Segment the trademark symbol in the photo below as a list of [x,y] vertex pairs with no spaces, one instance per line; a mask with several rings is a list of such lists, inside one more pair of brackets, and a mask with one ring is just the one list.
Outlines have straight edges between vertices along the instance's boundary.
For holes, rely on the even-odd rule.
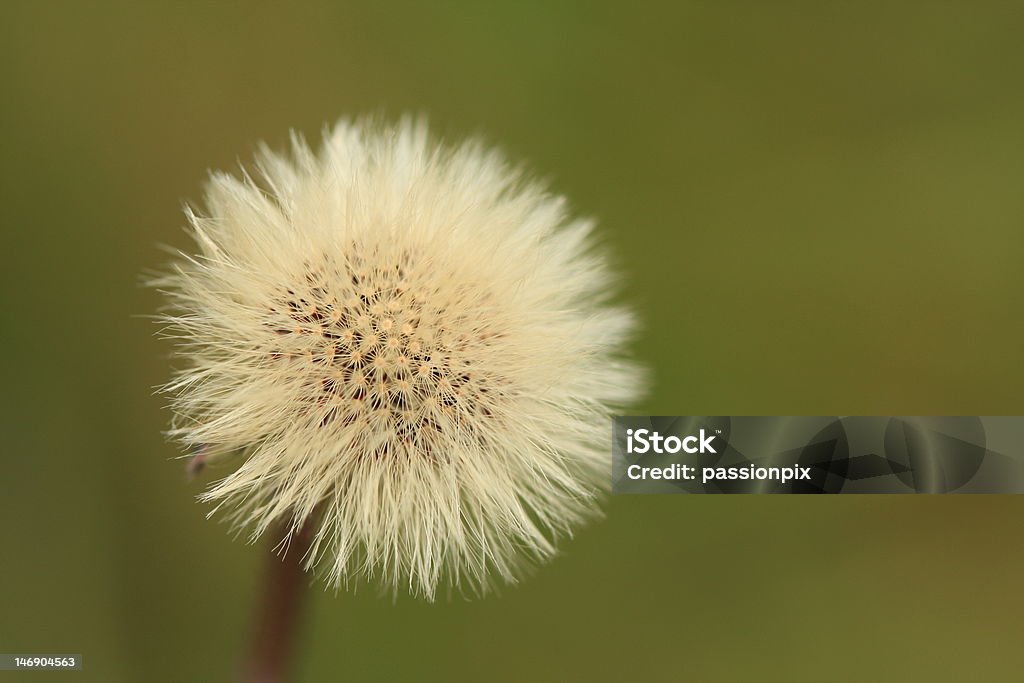
[[718,434],[722,434],[722,430],[718,429],[717,429],[714,431]]

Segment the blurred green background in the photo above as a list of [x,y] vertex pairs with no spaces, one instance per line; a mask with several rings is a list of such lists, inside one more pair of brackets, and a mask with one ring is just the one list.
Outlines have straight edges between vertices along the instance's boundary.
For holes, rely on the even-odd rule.
[[[480,133],[547,178],[583,212],[597,217],[647,326],[636,352],[656,370],[652,394],[635,412],[678,414],[1023,414],[1021,348],[1024,239],[1024,12],[1012,3],[389,3],[82,3],[6,1],[0,10],[0,215],[3,221],[0,551],[0,652],[83,653],[85,672],[23,675],[26,680],[207,681],[230,679],[245,641],[265,552],[233,540],[193,499],[205,482],[186,482],[178,452],[160,436],[170,416],[151,389],[169,377],[169,346],[153,337],[157,295],[138,286],[141,271],[163,264],[158,242],[188,249],[180,204],[198,197],[208,168],[236,169],[263,139],[280,148],[293,127],[316,140],[323,124],[349,114],[423,111],[448,136]],[[301,681],[1020,680],[1024,673],[1021,620],[1024,615],[1024,497],[652,497],[611,498],[606,519],[583,530],[554,563],[496,597],[429,603],[315,589],[299,653]]]

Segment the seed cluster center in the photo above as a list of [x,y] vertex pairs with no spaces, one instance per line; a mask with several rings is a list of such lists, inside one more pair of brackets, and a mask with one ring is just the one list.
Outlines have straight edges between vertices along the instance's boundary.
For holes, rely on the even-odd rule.
[[309,378],[307,402],[320,417],[322,427],[339,421],[347,425],[363,419],[377,427],[390,427],[394,436],[404,444],[428,448],[448,423],[459,423],[461,417],[492,415],[499,382],[479,375],[471,359],[472,351],[491,345],[498,336],[485,321],[471,319],[465,310],[455,313],[438,303],[442,297],[437,289],[409,282],[407,259],[385,268],[350,256],[343,265],[326,260],[322,265],[308,268],[298,283],[283,290],[271,308],[266,324],[273,333],[270,355],[273,362],[299,363]]

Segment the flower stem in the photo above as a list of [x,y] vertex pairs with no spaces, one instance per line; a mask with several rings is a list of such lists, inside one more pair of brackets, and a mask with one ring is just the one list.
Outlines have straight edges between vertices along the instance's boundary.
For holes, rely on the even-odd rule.
[[290,542],[282,557],[273,551],[269,552],[262,601],[257,614],[249,653],[244,665],[242,683],[279,683],[288,680],[302,609],[302,605],[307,579],[301,563],[309,545],[312,524],[308,522],[291,536]]

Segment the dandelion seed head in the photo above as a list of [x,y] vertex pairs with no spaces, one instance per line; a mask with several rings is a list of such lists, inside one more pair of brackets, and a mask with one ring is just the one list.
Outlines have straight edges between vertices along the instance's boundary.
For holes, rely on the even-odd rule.
[[316,525],[305,566],[318,569],[333,586],[363,577],[432,598],[441,584],[483,590],[495,576],[514,582],[526,566],[552,556],[557,540],[596,511],[596,501],[609,476],[608,416],[638,394],[639,372],[621,353],[633,325],[629,313],[607,302],[614,287],[603,254],[592,244],[590,222],[569,217],[562,199],[527,181],[498,154],[474,142],[452,147],[433,140],[423,123],[406,120],[391,128],[369,122],[342,122],[329,131],[317,152],[296,136],[289,156],[261,148],[252,175],[213,174],[207,186],[205,212],[187,211],[198,253],[181,257],[157,284],[167,293],[170,309],[164,320],[185,366],[167,386],[175,416],[170,433],[188,448],[241,453],[239,466],[202,495],[255,539],[276,525]]

